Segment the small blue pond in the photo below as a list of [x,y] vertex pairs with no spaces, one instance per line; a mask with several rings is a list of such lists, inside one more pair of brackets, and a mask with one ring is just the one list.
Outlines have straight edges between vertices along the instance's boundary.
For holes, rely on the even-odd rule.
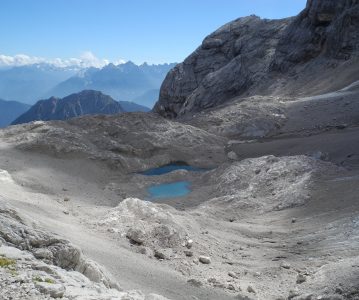
[[185,196],[191,192],[190,188],[192,184],[188,181],[177,181],[179,182],[161,184],[157,185],[150,186],[148,189],[148,192],[150,196],[150,199],[159,199],[170,198],[181,197]]
[[188,165],[184,164],[180,164],[174,163],[175,164],[170,164],[166,165],[156,168],[150,169],[140,173],[140,174],[149,176],[153,176],[166,174],[176,170],[184,170],[198,172],[202,172],[207,170],[205,169]]

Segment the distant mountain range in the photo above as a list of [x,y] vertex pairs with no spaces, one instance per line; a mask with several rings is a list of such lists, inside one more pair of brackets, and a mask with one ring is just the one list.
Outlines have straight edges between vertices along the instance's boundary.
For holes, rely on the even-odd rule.
[[27,111],[31,106],[30,105],[14,101],[7,101],[0,99],[0,128],[8,125],[16,118],[20,115]]
[[154,106],[153,100],[151,99],[159,99],[159,94],[160,90],[158,89],[152,89],[150,90],[149,90],[143,94],[133,99],[135,100],[132,100],[136,103],[141,103],[141,104],[151,108]]
[[119,65],[109,64],[101,69],[91,68],[85,70],[60,83],[47,93],[48,96],[57,96],[61,97],[66,95],[86,89],[91,89],[103,92],[118,100],[125,101],[134,101],[140,104],[152,108],[158,98],[160,85],[168,72],[175,64],[152,65],[144,64],[139,66],[131,62]]
[[45,64],[36,64],[32,65],[15,67],[8,69],[0,69],[0,98],[16,100],[28,104],[34,104],[37,100],[42,98],[47,92],[60,82],[61,82],[76,74],[79,70],[78,69],[64,68],[60,68]]
[[121,106],[124,110],[126,112],[149,112],[151,109],[146,106],[143,106],[138,104],[134,102],[126,101],[119,101],[119,102]]
[[17,118],[12,124],[20,124],[38,120],[42,120],[46,121],[51,120],[64,120],[84,115],[99,114],[115,114],[127,111],[145,111],[145,108],[129,102],[125,102],[123,103],[126,108],[122,107],[121,103],[117,102],[109,96],[98,91],[90,90],[85,90],[79,93],[72,94],[64,98],[52,97],[46,100],[40,100],[27,111]]
[[97,90],[109,95],[119,101],[127,101],[136,102],[141,105],[151,108],[157,100],[160,86],[165,77],[168,72],[176,64],[149,65],[145,63],[141,65],[137,65],[131,62],[117,65],[110,64],[100,69],[96,68],[81,69],[74,67],[60,68],[45,64],[40,64],[9,68],[11,69],[0,69],[0,98],[9,99],[13,99],[30,104],[34,104],[37,100],[52,97],[64,97],[70,94],[79,92],[83,90]]

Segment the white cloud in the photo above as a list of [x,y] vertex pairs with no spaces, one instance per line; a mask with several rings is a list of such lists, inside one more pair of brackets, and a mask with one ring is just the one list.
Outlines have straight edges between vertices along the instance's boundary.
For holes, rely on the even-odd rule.
[[[23,54],[18,54],[13,56],[9,56],[0,54],[0,67],[8,67],[30,65],[44,63],[63,68],[68,67],[75,67],[82,68],[95,67],[99,68],[104,66],[110,63],[110,61],[106,59],[101,59],[97,57],[90,51],[86,51],[78,58],[71,58],[65,59],[59,58],[49,59],[41,57],[30,56]],[[113,62],[115,65],[120,64],[126,62],[123,60],[118,60]]]

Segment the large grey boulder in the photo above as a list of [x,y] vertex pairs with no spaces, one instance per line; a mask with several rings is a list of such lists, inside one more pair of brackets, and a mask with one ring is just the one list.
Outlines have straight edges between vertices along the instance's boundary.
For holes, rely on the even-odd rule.
[[44,282],[38,282],[37,281],[36,286],[41,293],[43,294],[47,294],[53,298],[62,298],[64,295],[65,291],[65,287],[61,284],[56,284]]

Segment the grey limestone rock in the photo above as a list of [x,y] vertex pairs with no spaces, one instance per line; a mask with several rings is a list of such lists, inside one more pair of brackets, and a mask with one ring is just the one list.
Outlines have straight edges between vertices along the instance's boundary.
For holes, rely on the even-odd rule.
[[[236,97],[257,94],[297,95],[331,91],[333,84],[325,84],[337,79],[333,68],[342,73],[353,74],[357,68],[359,37],[357,29],[359,25],[359,2],[355,0],[308,0],[305,9],[296,17],[278,20],[268,20],[253,16],[238,19],[226,24],[205,38],[200,47],[195,50],[192,54],[168,73],[161,87],[159,100],[154,107],[154,111],[168,118],[175,118],[220,105]],[[336,83],[339,89],[352,82],[343,78],[343,82]]]

